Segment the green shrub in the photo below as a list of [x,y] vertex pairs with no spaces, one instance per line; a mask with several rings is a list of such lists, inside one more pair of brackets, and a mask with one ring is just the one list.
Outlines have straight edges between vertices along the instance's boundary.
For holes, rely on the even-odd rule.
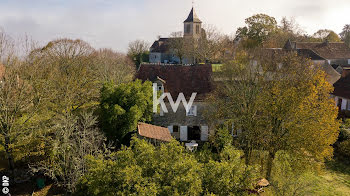
[[[79,182],[76,194],[79,195],[204,195],[215,194],[219,195],[238,194],[243,194],[247,188],[251,188],[254,170],[250,167],[246,167],[240,158],[242,153],[232,147],[225,147],[215,161],[212,157],[206,159],[205,163],[199,162],[193,154],[186,151],[184,147],[179,142],[174,140],[167,144],[156,147],[143,140],[133,138],[130,147],[123,147],[121,150],[109,157],[99,158],[88,157],[89,167],[87,174],[84,175]],[[209,150],[205,152],[211,153]]]
[[124,148],[112,156],[112,160],[97,159],[89,157],[89,172],[80,181],[77,193],[84,195],[198,195],[202,192],[201,185],[202,184],[200,176],[201,166],[194,158],[194,156],[185,152],[183,147],[177,141],[173,141],[169,144],[163,145],[159,147],[155,147],[145,141],[134,138],[130,148]]
[[339,146],[339,150],[342,155],[348,158],[350,158],[350,139],[347,140],[342,142],[341,142]]
[[203,188],[207,194],[226,195],[243,195],[246,189],[252,189],[252,181],[255,176],[253,175],[255,171],[254,171],[252,167],[248,167],[244,164],[244,160],[240,159],[241,155],[240,151],[236,150],[231,146],[229,146],[224,148],[220,155],[220,160],[217,161],[211,160],[208,163],[204,164],[203,181]]

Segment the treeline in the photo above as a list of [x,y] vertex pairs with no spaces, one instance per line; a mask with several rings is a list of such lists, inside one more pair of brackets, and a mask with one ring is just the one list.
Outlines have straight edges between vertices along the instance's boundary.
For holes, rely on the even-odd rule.
[[29,46],[24,50],[18,51],[18,43],[2,31],[0,35],[1,39],[0,43],[1,49],[0,57],[2,64],[0,95],[0,131],[1,157],[7,160],[7,165],[13,175],[11,179],[20,178],[16,173],[17,169],[30,167],[35,174],[39,173],[48,176],[68,191],[74,190],[75,184],[86,170],[85,155],[93,155],[102,154],[107,143],[104,134],[100,129],[98,121],[99,111],[100,90],[105,83],[119,84],[132,81],[134,76],[135,68],[134,64],[126,55],[107,49],[96,50],[87,43],[81,40],[60,39],[52,41],[42,47],[38,47],[28,40],[24,45]]

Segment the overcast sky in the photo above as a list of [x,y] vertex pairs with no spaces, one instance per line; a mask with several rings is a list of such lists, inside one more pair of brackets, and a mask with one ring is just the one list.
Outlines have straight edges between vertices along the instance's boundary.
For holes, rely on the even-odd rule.
[[[0,25],[6,32],[15,37],[27,34],[42,44],[53,39],[65,37],[74,38],[81,38],[97,48],[108,47],[124,53],[130,40],[143,39],[151,43],[159,36],[166,37],[172,32],[182,31],[184,21],[189,13],[192,6],[192,0],[0,0]],[[293,17],[307,33],[312,34],[319,29],[332,29],[337,33],[341,32],[344,24],[350,24],[350,0],[344,0],[263,0],[195,0],[195,8],[200,19],[206,24],[213,25],[226,34],[233,34],[237,28],[244,25],[244,19],[258,13],[264,13],[274,17],[279,21],[284,16]]]

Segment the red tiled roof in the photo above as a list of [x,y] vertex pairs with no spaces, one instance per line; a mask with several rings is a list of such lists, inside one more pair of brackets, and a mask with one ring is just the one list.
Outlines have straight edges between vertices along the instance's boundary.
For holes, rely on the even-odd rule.
[[153,82],[157,80],[157,76],[165,81],[164,88],[165,92],[169,92],[175,100],[180,92],[184,93],[185,97],[191,97],[192,93],[197,93],[196,100],[200,100],[203,99],[205,95],[209,93],[213,90],[213,86],[211,78],[212,76],[212,68],[210,64],[204,65],[194,65],[190,66],[174,65],[166,65],[146,64],[142,64],[136,75],[136,78],[144,81],[148,80]]
[[162,141],[170,142],[172,138],[172,137],[168,129],[163,127],[152,125],[144,123],[138,123],[138,134],[141,136],[149,138],[156,139]]

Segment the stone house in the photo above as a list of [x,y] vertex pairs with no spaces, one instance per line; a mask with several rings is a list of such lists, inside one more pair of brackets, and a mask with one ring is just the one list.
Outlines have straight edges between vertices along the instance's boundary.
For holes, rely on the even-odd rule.
[[156,115],[154,113],[153,124],[160,126],[167,127],[172,136],[181,141],[207,141],[210,133],[209,127],[204,115],[206,104],[204,100],[206,95],[211,92],[213,88],[212,79],[212,69],[211,65],[198,65],[186,66],[182,65],[148,64],[142,64],[135,77],[144,81],[148,80],[157,84],[158,91],[170,93],[170,94],[175,101],[180,93],[183,93],[188,102],[190,96],[191,98],[192,93],[197,93],[192,106],[187,113],[184,106],[181,103],[175,113],[170,106],[169,100],[165,99],[165,104],[168,110],[167,113],[161,110]]
[[344,69],[342,73],[342,77],[332,86],[334,86],[334,90],[332,94],[334,97],[336,104],[338,107],[340,111],[350,111],[350,71],[349,67],[344,67]]

